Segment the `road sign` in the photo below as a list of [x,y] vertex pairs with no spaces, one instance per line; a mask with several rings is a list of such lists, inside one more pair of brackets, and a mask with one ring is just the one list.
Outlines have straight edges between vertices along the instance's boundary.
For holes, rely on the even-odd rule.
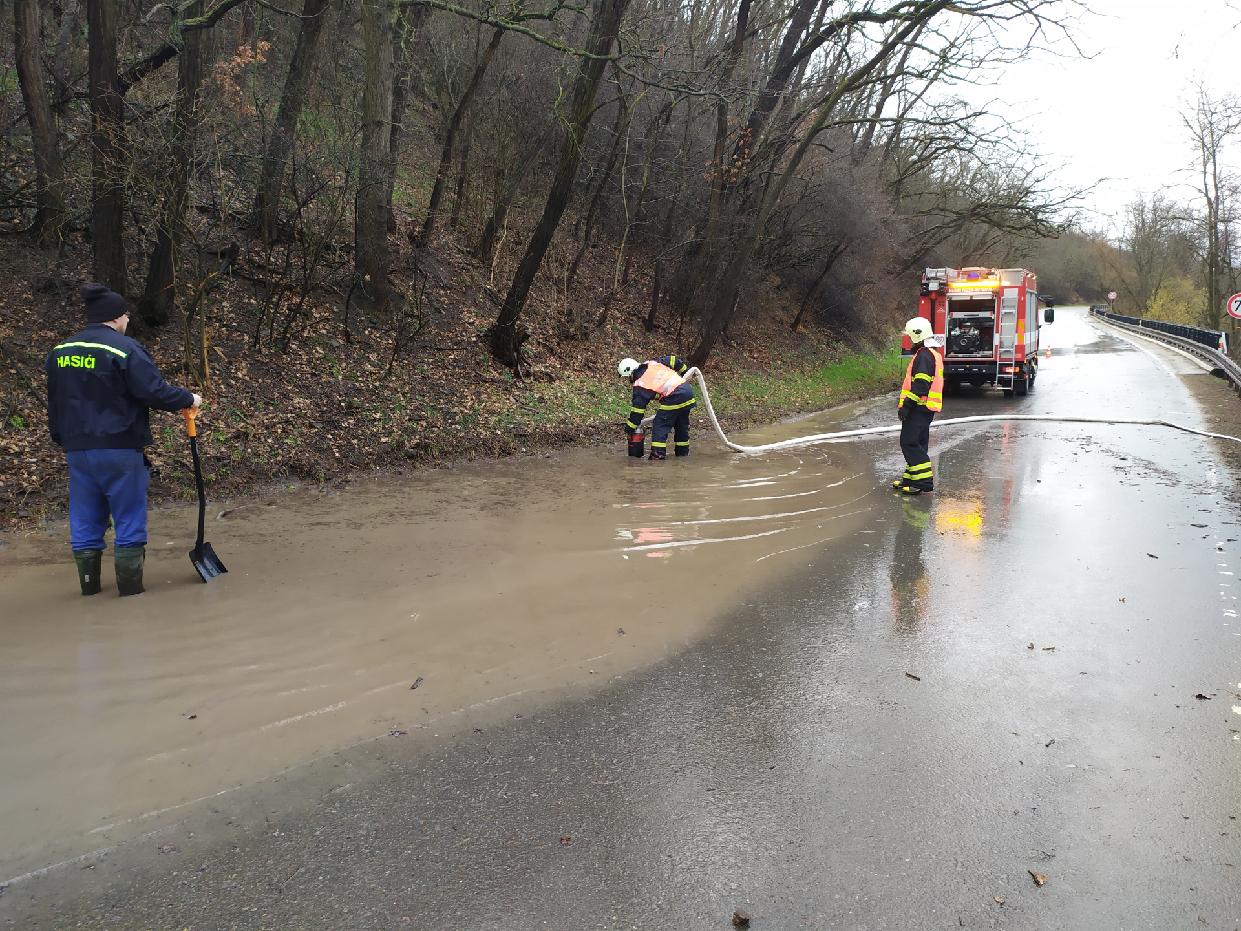
[[1115,301],[1118,296],[1117,292],[1113,291],[1109,291],[1106,298],[1110,301]]
[[1226,305],[1227,311],[1230,316],[1234,318],[1241,318],[1241,293],[1237,293],[1228,298]]

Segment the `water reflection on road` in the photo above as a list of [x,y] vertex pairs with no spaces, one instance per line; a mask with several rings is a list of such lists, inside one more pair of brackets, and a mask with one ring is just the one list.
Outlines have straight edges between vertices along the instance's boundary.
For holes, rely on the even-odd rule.
[[[195,514],[182,508],[153,514],[145,596],[118,600],[107,569],[102,596],[79,597],[61,526],[0,549],[5,648],[0,655],[0,745],[22,750],[0,756],[0,822],[5,824],[0,880],[142,832],[193,805],[363,740],[472,726],[569,689],[583,689],[685,647],[749,592],[805,564],[802,551],[862,529],[874,503],[874,484],[855,449],[831,446],[758,457],[730,454],[700,434],[691,458],[658,463],[626,458],[623,445],[439,470],[404,479],[361,482],[338,494],[299,489],[260,500],[213,506],[208,535],[231,570],[228,576],[202,586],[186,560]],[[831,414],[753,432],[751,443],[832,429]]]

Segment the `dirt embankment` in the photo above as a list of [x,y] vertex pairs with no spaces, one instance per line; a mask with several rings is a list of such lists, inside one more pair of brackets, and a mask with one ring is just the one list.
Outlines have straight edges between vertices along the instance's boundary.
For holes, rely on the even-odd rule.
[[[501,456],[582,442],[623,442],[620,426],[628,407],[628,391],[615,375],[616,360],[626,355],[645,358],[691,349],[693,325],[665,308],[652,333],[644,329],[651,289],[641,276],[609,306],[607,321],[584,338],[568,337],[566,300],[546,283],[536,290],[525,315],[531,373],[520,380],[493,361],[481,336],[496,316],[498,296],[470,258],[446,246],[419,259],[428,286],[399,320],[343,309],[345,290],[322,289],[304,301],[286,344],[272,320],[273,308],[246,264],[207,295],[209,383],[187,377],[184,325],[179,315],[161,333],[139,335],[171,381],[200,389],[209,401],[199,426],[212,498],[235,497],[278,482],[341,482],[363,472],[393,471],[463,459]],[[54,263],[43,253],[8,243],[0,254],[11,283],[0,297],[0,530],[22,529],[64,509],[66,497],[63,457],[47,436],[42,365],[47,350],[81,326],[77,285],[89,276],[88,254],[81,249]],[[758,295],[710,360],[708,373],[717,410],[730,430],[893,388],[896,367],[891,356],[874,356],[874,347],[814,326],[794,334],[788,327],[796,308],[773,288]],[[181,419],[153,414],[153,502],[186,500],[194,491]],[[574,301],[586,303],[590,320],[606,300],[603,287],[579,285]],[[582,267],[581,281],[608,281],[609,273]]]
[[[1204,374],[1184,376],[1183,380],[1202,409],[1211,431],[1241,438],[1241,399],[1228,380]],[[1228,465],[1237,473],[1241,475],[1241,445],[1225,441],[1217,441],[1216,446],[1219,451],[1221,463]]]

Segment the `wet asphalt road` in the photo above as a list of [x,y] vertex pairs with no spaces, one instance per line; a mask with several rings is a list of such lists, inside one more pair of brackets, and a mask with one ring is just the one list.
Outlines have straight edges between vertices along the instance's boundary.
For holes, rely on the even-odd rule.
[[[735,607],[706,639],[653,667],[495,727],[363,745],[203,810],[155,836],[13,885],[0,898],[0,925],[25,928],[725,929],[735,908],[748,911],[755,929],[1143,929],[1236,928],[1241,922],[1241,623],[1237,616],[1238,510],[1232,482],[1209,441],[1168,431],[1051,424],[996,424],[934,435],[938,494],[910,501],[883,496],[866,531],[805,551],[805,567],[788,581]],[[1075,313],[1062,313],[1047,335],[1056,349],[1031,397],[1006,401],[993,393],[953,399],[945,416],[1012,410],[1198,420],[1180,380],[1201,375],[1178,358],[1098,334]],[[891,439],[867,443],[879,483],[902,468]],[[861,415],[858,426],[888,421],[888,401]],[[645,592],[633,611],[659,612],[659,592]]]

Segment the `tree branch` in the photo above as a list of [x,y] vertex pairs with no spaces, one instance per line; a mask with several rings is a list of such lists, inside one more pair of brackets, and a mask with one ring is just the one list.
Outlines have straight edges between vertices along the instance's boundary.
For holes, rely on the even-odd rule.
[[[182,13],[192,5],[192,0],[175,9],[174,19],[169,28],[171,38],[162,46],[125,70],[119,77],[119,91],[122,97],[135,85],[173,59],[182,51],[185,45],[184,33],[213,27],[225,14],[249,0],[220,0],[199,16],[176,21],[175,15]],[[172,9],[169,4],[159,4],[148,13],[147,20],[160,9]]]

